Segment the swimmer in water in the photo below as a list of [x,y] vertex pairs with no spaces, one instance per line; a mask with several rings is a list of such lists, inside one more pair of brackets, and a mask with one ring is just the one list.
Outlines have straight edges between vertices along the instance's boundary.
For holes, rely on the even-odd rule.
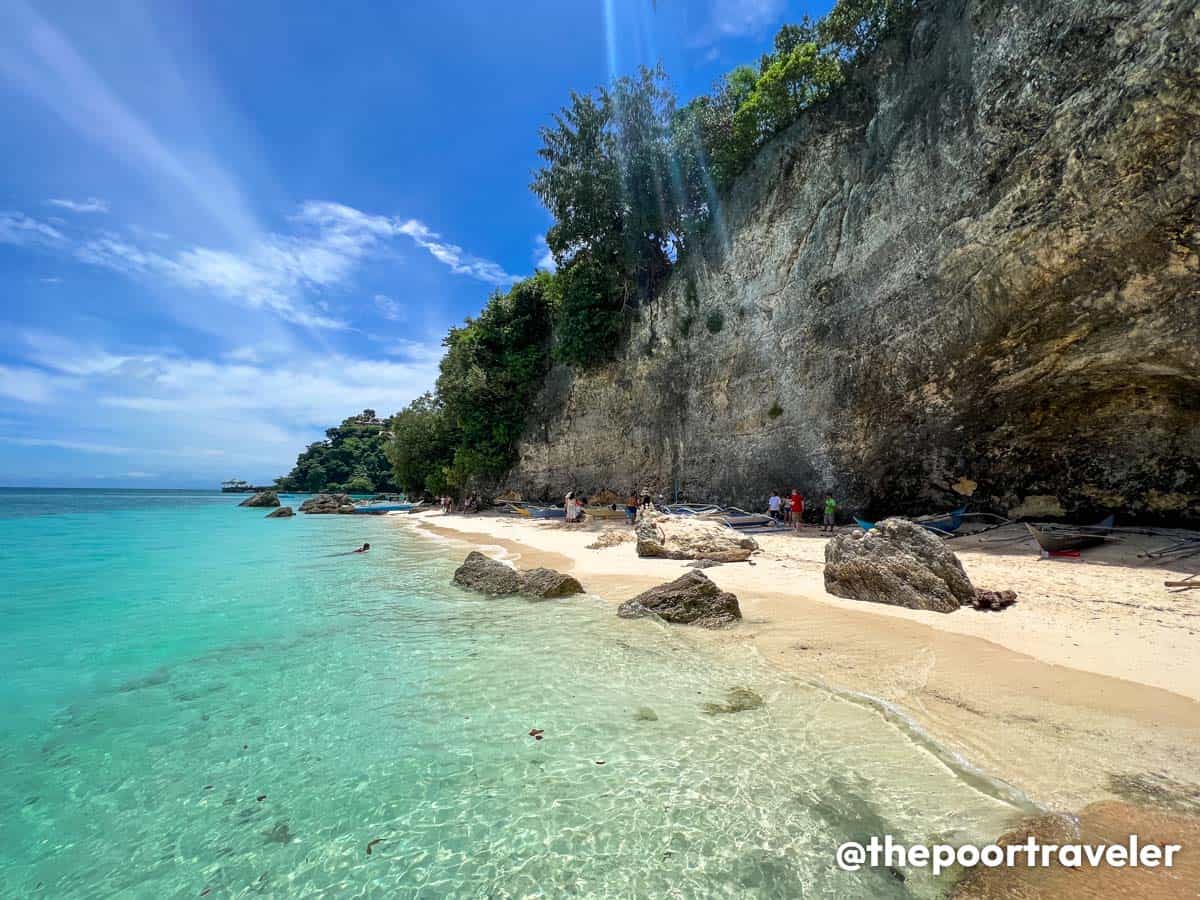
[[353,553],[362,553],[366,552],[370,550],[370,543],[364,543],[361,547],[353,551]]

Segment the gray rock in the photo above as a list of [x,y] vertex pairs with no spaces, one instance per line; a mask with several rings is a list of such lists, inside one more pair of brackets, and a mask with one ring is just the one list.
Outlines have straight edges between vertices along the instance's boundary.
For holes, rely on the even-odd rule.
[[[661,296],[642,307],[613,363],[585,371],[556,365],[530,409],[530,421],[509,486],[529,496],[618,484],[716,498],[761,511],[772,488],[807,487],[810,509],[829,488],[844,508],[876,507],[916,514],[970,499],[974,510],[1052,509],[1073,522],[1099,521],[1111,506],[1129,514],[1200,524],[1200,428],[1196,427],[1200,340],[1200,152],[1200,74],[1196,67],[1200,29],[1195,0],[1097,2],[1090,0],[919,3],[914,37],[890,40],[851,76],[852,85],[772,140],[722,199],[721,225],[690,249]],[[709,311],[722,313],[725,325],[715,333],[703,325]]]
[[826,590],[835,596],[947,613],[975,600],[976,592],[957,558],[939,537],[906,519],[890,518],[876,524],[870,531],[840,534],[826,543],[824,578]]
[[747,560],[758,547],[757,541],[721,523],[693,517],[665,515],[646,510],[635,528],[638,557],[678,559],[700,559],[718,562],[738,562]]
[[638,708],[634,713],[633,717],[635,721],[644,722],[648,722],[657,721],[659,717],[652,708],[643,706]]
[[299,508],[300,512],[308,514],[324,514],[353,513],[353,503],[348,494],[342,493],[329,494],[321,493],[303,501]]
[[736,595],[722,591],[703,572],[693,570],[668,583],[650,589],[619,605],[618,615],[623,618],[635,618],[653,614],[668,622],[682,624],[693,624],[709,628],[721,627],[740,619],[741,614]]
[[538,567],[520,573],[522,581],[521,593],[526,595],[544,599],[560,598],[583,593],[584,589],[578,580],[571,576],[548,568]]
[[276,507],[280,506],[280,501],[276,492],[271,490],[256,493],[238,504],[241,507]]
[[290,517],[295,514],[293,508],[290,506],[283,506],[267,514],[266,518],[277,518]]
[[1015,591],[1009,590],[978,590],[971,603],[976,610],[985,611],[1001,611],[1016,603],[1017,595]]
[[521,591],[523,584],[522,578],[516,570],[501,562],[492,559],[477,551],[471,551],[454,574],[453,579],[455,583],[462,587],[489,595],[496,596],[515,594]]
[[702,709],[705,714],[709,715],[732,714],[759,708],[765,704],[762,697],[754,691],[744,687],[735,687],[727,690],[727,700],[723,703],[716,703],[710,702],[703,704]]

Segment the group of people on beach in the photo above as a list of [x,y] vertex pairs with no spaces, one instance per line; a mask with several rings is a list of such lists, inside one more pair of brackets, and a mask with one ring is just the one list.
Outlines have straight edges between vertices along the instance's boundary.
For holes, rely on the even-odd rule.
[[585,518],[584,509],[587,502],[587,497],[577,497],[572,490],[565,495],[564,502],[565,516],[567,524],[573,524],[581,521]]
[[[806,506],[806,497],[794,486],[787,495],[782,496],[778,490],[773,490],[768,500],[768,514],[777,521],[790,525],[798,531],[802,528]],[[821,531],[832,533],[836,526],[837,503],[832,494],[827,492],[822,505],[822,518]]]
[[482,507],[482,502],[479,496],[475,494],[471,494],[457,504],[453,497],[447,495],[438,497],[439,507],[444,514],[449,514],[457,510],[464,513],[470,513],[479,511]]

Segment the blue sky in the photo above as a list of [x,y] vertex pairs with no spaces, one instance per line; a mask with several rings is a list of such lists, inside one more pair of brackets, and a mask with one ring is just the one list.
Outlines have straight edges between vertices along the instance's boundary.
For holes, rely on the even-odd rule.
[[0,485],[209,487],[230,476],[264,482],[288,470],[298,451],[330,425],[366,406],[387,415],[433,385],[445,329],[479,309],[491,291],[533,271],[542,259],[548,216],[528,189],[541,126],[574,90],[588,90],[642,63],[663,62],[681,98],[691,97],[737,63],[755,61],[780,23],[825,12],[830,2],[695,0],[408,4],[307,2],[6,3],[0,9],[0,327]]

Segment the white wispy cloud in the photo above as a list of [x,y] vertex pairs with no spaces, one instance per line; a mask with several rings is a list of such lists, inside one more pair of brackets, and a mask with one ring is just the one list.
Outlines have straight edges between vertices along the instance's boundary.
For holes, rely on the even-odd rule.
[[519,278],[504,271],[500,264],[468,254],[459,246],[442,240],[441,236],[431,230],[423,223],[415,219],[410,219],[401,223],[396,227],[399,233],[407,235],[419,246],[426,250],[436,259],[447,266],[456,274],[466,275],[487,283],[498,285],[511,284]]
[[403,219],[371,214],[338,203],[311,201],[302,206],[298,219],[318,225],[351,241],[369,236],[379,238],[405,235],[456,274],[465,275],[487,283],[499,285],[510,284],[521,277],[507,273],[498,263],[470,254],[458,245],[445,240],[425,223],[415,218]]
[[761,34],[771,26],[782,21],[786,12],[786,0],[712,0],[707,24],[689,42],[694,46],[707,46],[722,39],[750,36]]
[[50,199],[48,203],[80,214],[95,213],[106,213],[110,210],[108,202],[98,198],[92,197],[82,201],[58,198]]
[[[95,231],[77,238],[20,212],[0,212],[0,242],[29,246],[35,244],[57,245],[81,262],[115,271],[128,277],[165,281],[191,291],[213,293],[251,309],[267,310],[286,321],[313,329],[346,329],[347,323],[324,310],[321,298],[326,291],[346,287],[365,260],[383,253],[388,242],[406,236],[455,273],[496,285],[510,284],[519,277],[506,273],[499,264],[477,257],[446,241],[420,221],[371,214],[337,203],[309,202],[291,220],[296,227],[293,233],[268,233],[234,249],[197,245],[172,251],[111,231]],[[403,306],[381,293],[375,299],[376,307],[389,319],[403,321]]]
[[551,272],[556,271],[556,262],[552,252],[548,246],[545,234],[536,236],[534,249],[535,269]]
[[391,321],[404,321],[406,318],[404,307],[395,299],[383,294],[374,294],[373,301],[375,306],[383,317]]
[[16,366],[0,364],[0,397],[7,398],[26,404],[52,404],[63,388],[75,386],[73,381],[27,366]]
[[60,242],[65,240],[64,234],[57,228],[45,222],[35,219],[16,211],[0,211],[0,243],[22,246]]
[[[23,0],[10,0],[0,6],[0,76],[27,93],[85,139],[133,169],[164,182],[172,194],[189,199],[194,206],[222,225],[229,236],[244,237],[259,230],[237,183],[217,157],[196,144],[176,149],[113,87],[107,71],[97,70],[66,34]],[[189,86],[179,78],[163,78],[155,86],[164,93],[160,99],[178,109],[190,103]],[[161,57],[161,42],[151,38],[138,45],[136,51]],[[170,67],[163,61],[164,75]]]
[[386,358],[374,359],[344,354],[262,348],[257,352],[231,351],[221,358],[207,359],[171,351],[117,348],[42,331],[18,331],[14,344],[27,364],[0,368],[0,391],[44,412],[46,422],[72,421],[71,435],[57,429],[0,436],[2,442],[32,447],[42,446],[119,457],[136,469],[143,457],[169,457],[210,466],[214,459],[257,462],[278,474],[288,469],[298,451],[332,422],[366,406],[390,413],[433,386],[442,352],[440,345],[397,340]]

